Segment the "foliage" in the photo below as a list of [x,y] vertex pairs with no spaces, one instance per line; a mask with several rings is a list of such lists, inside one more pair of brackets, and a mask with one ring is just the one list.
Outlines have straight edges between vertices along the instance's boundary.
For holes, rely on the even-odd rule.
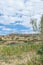
[[43,55],[43,46],[38,50],[38,54]]
[[0,38],[0,41],[2,41],[2,38]]
[[41,47],[38,51],[39,56],[40,54],[40,59],[39,60],[42,64],[43,65],[43,43]]

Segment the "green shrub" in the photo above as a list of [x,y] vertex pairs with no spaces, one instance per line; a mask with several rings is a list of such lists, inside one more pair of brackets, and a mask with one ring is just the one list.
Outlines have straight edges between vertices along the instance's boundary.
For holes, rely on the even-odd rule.
[[43,55],[43,46],[38,50],[38,54]]
[[38,51],[39,56],[40,54],[40,59],[39,60],[42,64],[43,65],[43,44],[39,50]]

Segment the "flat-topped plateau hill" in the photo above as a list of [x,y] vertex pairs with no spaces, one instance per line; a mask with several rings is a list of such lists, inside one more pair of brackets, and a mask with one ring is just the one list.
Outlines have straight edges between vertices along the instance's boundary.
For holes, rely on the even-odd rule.
[[7,43],[5,44],[10,43],[18,43],[21,42],[19,43],[30,42],[40,42],[41,41],[40,36],[40,34],[9,34],[7,35],[0,35],[0,42],[3,43]]

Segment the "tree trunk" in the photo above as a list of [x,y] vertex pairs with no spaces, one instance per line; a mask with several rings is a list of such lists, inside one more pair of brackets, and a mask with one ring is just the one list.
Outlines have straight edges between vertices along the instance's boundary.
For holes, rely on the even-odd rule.
[[41,21],[41,38],[43,44],[43,16],[42,14]]

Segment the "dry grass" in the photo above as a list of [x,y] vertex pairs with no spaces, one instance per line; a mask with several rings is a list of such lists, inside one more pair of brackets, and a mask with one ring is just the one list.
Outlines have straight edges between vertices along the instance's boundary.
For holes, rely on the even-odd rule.
[[40,48],[42,45],[43,44],[33,44],[35,43],[30,44],[26,43],[27,44],[22,44],[8,45],[0,45],[0,65],[41,65],[39,61],[40,56],[37,52]]

